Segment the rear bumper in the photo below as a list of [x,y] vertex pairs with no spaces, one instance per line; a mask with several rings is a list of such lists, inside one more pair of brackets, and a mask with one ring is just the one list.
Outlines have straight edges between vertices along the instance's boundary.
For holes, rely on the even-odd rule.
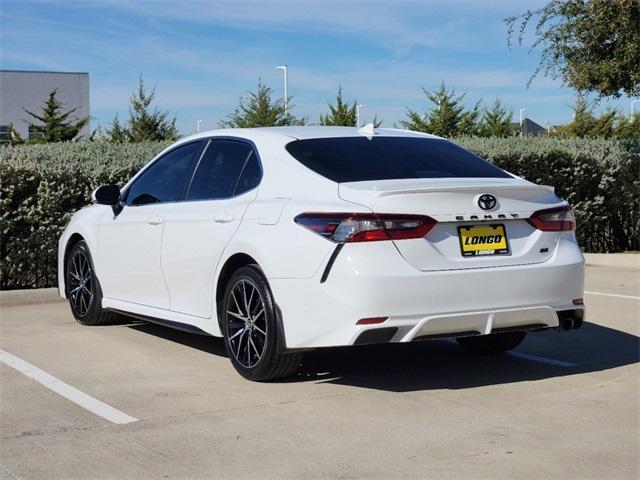
[[[421,338],[483,334],[508,329],[527,329],[557,327],[559,323],[557,312],[585,308],[573,304],[572,300],[583,297],[584,273],[584,259],[573,237],[565,237],[560,240],[552,258],[543,263],[505,267],[427,272],[421,272],[407,264],[389,241],[345,246],[336,260],[326,281],[321,284],[322,269],[311,279],[269,279],[276,300],[282,312],[282,318],[288,348],[308,348],[351,345],[363,342],[368,336],[375,341],[408,342]],[[360,318],[389,317],[383,323],[372,325],[355,325]],[[363,332],[378,329],[396,329],[369,333],[363,336]]]

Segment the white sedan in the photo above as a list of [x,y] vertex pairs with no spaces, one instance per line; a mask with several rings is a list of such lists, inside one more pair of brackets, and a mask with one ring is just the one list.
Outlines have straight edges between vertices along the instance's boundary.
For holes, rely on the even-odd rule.
[[267,380],[293,375],[306,349],[454,337],[462,347],[479,354],[500,353],[517,347],[528,332],[554,328],[567,331],[581,326],[584,315],[583,295],[584,259],[575,238],[573,209],[548,186],[537,185],[504,171],[445,139],[420,133],[390,129],[375,129],[370,125],[362,129],[343,127],[295,127],[215,130],[184,138],[162,151],[121,189],[112,185],[99,187],[94,194],[95,204],[76,212],[59,241],[59,293],[68,299],[75,319],[83,325],[100,325],[121,314],[190,331],[223,337],[232,363],[241,375],[251,380]]

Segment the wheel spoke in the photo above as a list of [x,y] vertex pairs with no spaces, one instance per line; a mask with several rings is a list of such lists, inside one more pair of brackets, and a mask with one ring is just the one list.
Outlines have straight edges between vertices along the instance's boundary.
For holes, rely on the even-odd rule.
[[256,355],[258,358],[259,360],[260,354],[260,353],[257,348],[254,342],[252,337],[250,335],[249,340],[249,342],[251,346],[254,350]]
[[236,357],[238,360],[240,357],[240,352],[243,338],[244,338],[246,331],[247,330],[242,330],[242,334],[241,334],[237,344]]
[[254,323],[253,327],[254,329],[255,330],[261,334],[266,337],[266,331],[263,330]]
[[240,320],[245,321],[246,319],[247,318],[239,314],[229,310],[227,310],[227,313]]
[[238,313],[242,314],[242,310],[239,305],[235,295],[234,290],[231,291],[231,296],[235,304]]
[[239,335],[245,332],[247,330],[243,328],[241,328],[235,333],[231,336],[229,337],[229,341],[233,340],[235,338]]

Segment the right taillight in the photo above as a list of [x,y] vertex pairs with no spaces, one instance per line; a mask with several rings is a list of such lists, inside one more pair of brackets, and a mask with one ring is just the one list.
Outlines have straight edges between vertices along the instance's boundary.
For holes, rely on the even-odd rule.
[[295,219],[296,223],[332,241],[339,243],[346,243],[393,240],[423,238],[438,222],[431,217],[418,215],[392,214],[342,213],[315,213],[309,212],[298,215]]
[[565,206],[542,210],[535,212],[528,220],[533,226],[542,231],[571,231],[575,230],[576,225],[574,212],[570,206]]

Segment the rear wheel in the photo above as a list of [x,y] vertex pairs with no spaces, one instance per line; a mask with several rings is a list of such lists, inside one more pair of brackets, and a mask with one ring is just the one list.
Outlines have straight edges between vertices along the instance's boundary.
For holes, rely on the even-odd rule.
[[482,355],[500,354],[516,348],[523,341],[526,336],[526,332],[510,332],[469,337],[462,337],[456,339],[460,346],[472,353]]
[[66,276],[65,280],[68,300],[75,320],[82,325],[100,325],[114,321],[118,317],[115,313],[106,311],[101,308],[102,294],[100,286],[94,270],[92,259],[86,242],[82,239],[72,247],[67,257]]
[[226,349],[233,366],[245,378],[255,381],[264,381],[287,377],[293,375],[297,369],[301,360],[301,354],[284,352],[284,339],[276,321],[276,309],[268,283],[257,266],[251,265],[240,268],[233,274],[227,285],[222,304],[221,318]]

